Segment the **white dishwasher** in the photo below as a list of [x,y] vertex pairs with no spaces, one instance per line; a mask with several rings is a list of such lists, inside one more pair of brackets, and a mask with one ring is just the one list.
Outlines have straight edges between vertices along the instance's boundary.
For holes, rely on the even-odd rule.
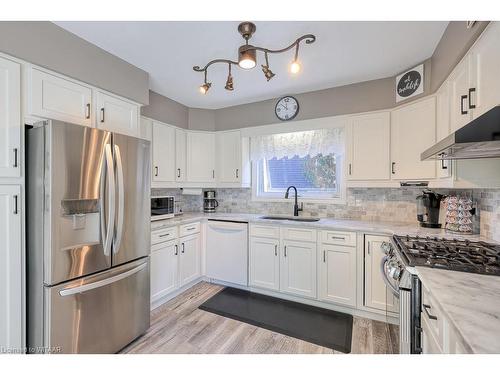
[[248,285],[248,223],[227,221],[209,220],[207,224],[206,257],[206,276],[218,280],[241,285]]

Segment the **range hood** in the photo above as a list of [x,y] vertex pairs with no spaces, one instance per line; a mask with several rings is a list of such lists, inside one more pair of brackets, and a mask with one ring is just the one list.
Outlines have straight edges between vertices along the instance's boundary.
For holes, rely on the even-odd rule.
[[435,159],[442,160],[465,159],[494,158],[500,158],[500,106],[496,106],[482,115],[448,136],[428,149],[421,153],[421,160],[430,160]]

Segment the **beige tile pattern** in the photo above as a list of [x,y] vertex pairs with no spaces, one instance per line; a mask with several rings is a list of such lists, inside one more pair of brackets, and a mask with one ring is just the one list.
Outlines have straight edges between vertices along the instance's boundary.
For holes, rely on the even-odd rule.
[[[121,353],[144,353],[183,354],[197,353],[202,354],[227,354],[231,353],[248,354],[335,354],[340,353],[324,347],[214,314],[200,310],[198,306],[221,290],[222,286],[201,282],[172,300],[152,311],[151,316],[151,326],[145,335],[139,338],[124,349]],[[353,327],[352,353],[385,353],[390,354],[399,352],[397,338],[398,327],[380,322],[355,317]]]

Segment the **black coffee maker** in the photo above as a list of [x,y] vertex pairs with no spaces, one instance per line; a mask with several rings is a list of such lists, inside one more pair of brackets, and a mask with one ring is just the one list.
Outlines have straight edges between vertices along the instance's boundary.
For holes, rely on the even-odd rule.
[[439,217],[440,205],[441,201],[445,196],[441,194],[436,193],[431,190],[424,190],[421,195],[417,196],[417,219],[422,227],[433,228],[441,228],[441,224],[439,222]]

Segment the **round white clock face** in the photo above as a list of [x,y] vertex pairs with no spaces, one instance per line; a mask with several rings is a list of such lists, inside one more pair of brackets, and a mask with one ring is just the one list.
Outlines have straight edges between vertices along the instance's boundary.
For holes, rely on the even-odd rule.
[[295,98],[290,96],[286,96],[278,100],[278,101],[275,107],[275,113],[278,118],[283,121],[287,121],[293,119],[298,114],[299,108],[299,103]]

